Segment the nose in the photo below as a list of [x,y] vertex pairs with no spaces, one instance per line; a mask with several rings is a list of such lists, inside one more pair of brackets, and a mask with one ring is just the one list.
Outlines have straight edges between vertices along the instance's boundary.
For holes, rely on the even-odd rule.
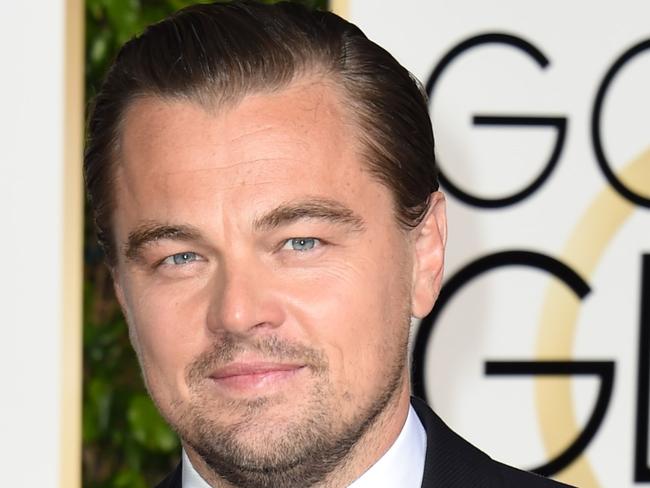
[[284,321],[285,314],[278,280],[273,276],[273,272],[261,263],[249,260],[245,262],[233,262],[223,263],[213,286],[207,321],[208,327],[215,334],[226,332],[238,335],[244,335],[261,332],[279,327]]

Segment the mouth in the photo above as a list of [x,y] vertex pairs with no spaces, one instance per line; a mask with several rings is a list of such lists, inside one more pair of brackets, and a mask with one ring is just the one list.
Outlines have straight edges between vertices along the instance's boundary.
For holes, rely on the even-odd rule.
[[262,392],[266,393],[281,388],[307,367],[302,364],[267,362],[239,362],[229,364],[214,371],[210,377],[216,387],[229,393],[236,393],[241,394]]

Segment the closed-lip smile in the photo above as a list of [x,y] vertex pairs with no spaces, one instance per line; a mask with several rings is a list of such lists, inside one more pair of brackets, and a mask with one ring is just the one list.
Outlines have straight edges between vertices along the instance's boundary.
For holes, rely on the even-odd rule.
[[234,362],[222,367],[218,368],[209,375],[217,387],[236,392],[240,392],[244,393],[250,390],[264,389],[280,387],[282,383],[292,378],[306,366],[302,364],[259,361],[261,362]]

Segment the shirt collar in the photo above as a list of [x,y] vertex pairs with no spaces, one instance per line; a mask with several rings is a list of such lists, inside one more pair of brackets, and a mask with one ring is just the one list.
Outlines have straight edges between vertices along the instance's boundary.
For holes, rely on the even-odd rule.
[[[404,488],[419,488],[422,482],[426,450],[426,432],[412,406],[410,406],[406,421],[397,439],[385,454],[359,478],[351,484],[348,488],[392,488],[398,486]],[[184,450],[182,456],[182,488],[211,488],[194,468]]]
[[412,406],[409,406],[409,412],[405,423],[397,439],[385,454],[359,478],[351,484],[348,488],[420,488],[422,483],[427,443],[426,432]]
[[184,449],[183,448],[182,455],[182,488],[211,488],[209,484],[203,479],[195,469],[191,463]]

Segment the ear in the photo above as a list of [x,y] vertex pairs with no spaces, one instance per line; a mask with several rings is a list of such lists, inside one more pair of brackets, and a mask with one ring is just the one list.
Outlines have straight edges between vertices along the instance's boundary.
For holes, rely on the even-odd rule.
[[433,192],[431,196],[429,208],[422,222],[414,229],[413,244],[414,255],[413,266],[413,275],[411,295],[411,314],[418,318],[423,318],[430,312],[437,298],[441,287],[444,264],[444,252],[447,236],[446,205],[444,195],[440,192]]
[[139,343],[136,336],[129,313],[129,308],[128,310],[123,286],[116,266],[111,267],[111,272],[115,296],[121,308],[124,317],[127,323],[130,342],[139,359],[140,357],[140,352]]
[[120,276],[117,269],[117,265],[113,265],[110,269],[115,295],[120,306],[124,314],[126,314],[124,290],[120,281]]

